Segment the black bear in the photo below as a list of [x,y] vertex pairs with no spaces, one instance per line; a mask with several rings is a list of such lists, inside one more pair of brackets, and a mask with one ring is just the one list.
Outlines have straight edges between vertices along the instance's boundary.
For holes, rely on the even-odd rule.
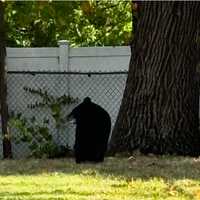
[[76,132],[74,149],[76,161],[76,163],[80,163],[86,161],[99,162],[103,162],[104,160],[104,156],[107,149],[107,145],[111,128],[111,119],[108,113],[100,106],[92,102],[90,98],[86,97],[81,104],[80,104],[72,110],[72,111],[68,116],[68,118],[74,118],[76,122]]

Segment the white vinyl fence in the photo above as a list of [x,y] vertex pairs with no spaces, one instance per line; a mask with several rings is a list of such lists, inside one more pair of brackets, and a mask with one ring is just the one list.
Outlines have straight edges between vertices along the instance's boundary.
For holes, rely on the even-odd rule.
[[[7,77],[8,93],[8,97],[7,97],[9,112],[22,113],[22,115],[28,118],[35,116],[40,122],[46,117],[50,119],[50,125],[55,141],[60,144],[73,147],[75,131],[74,133],[74,125],[68,124],[62,134],[58,133],[53,125],[53,120],[50,115],[50,112],[44,109],[31,109],[26,106],[32,104],[38,101],[38,97],[28,93],[23,89],[26,87],[37,90],[40,89],[45,90],[53,96],[59,97],[65,94],[77,98],[81,101],[87,96],[91,97],[92,101],[100,105],[108,111],[112,119],[112,125],[114,125],[117,116],[123,93],[126,80],[130,56],[130,51],[129,47],[92,47],[70,48],[68,43],[65,41],[59,41],[59,47],[55,48],[7,48],[7,69],[8,73]],[[28,153],[27,145],[23,144],[16,145],[13,141],[12,148],[13,154],[16,159],[24,156]],[[63,112],[67,114],[74,106],[64,108]]]

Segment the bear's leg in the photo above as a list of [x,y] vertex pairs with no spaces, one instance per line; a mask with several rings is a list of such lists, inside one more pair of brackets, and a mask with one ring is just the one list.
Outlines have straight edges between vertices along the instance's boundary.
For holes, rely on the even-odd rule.
[[77,142],[75,145],[74,150],[76,163],[86,162],[84,161],[86,161],[86,157],[85,152],[83,145],[80,145],[82,144]]
[[91,162],[92,161],[97,163],[98,162],[103,162],[104,160],[104,149],[103,151],[101,145],[97,145],[96,143],[96,148],[93,149],[93,153],[91,158]]
[[80,150],[79,151],[75,151],[75,157],[76,163],[79,163],[87,161],[86,160],[84,153],[83,155],[82,152]]

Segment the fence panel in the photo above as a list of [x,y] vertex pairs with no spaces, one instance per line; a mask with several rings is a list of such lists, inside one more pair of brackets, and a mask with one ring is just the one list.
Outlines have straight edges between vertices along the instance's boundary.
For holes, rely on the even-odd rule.
[[[114,125],[118,112],[125,84],[127,76],[128,66],[131,52],[129,47],[91,47],[71,48],[67,41],[63,40],[58,42],[58,47],[52,48],[7,48],[7,70],[8,74],[7,79],[8,96],[7,97],[10,119],[12,119],[11,114],[21,114],[24,119],[22,121],[28,125],[32,123],[29,121],[35,117],[37,122],[38,127],[43,126],[45,119],[50,121],[46,124],[55,142],[60,145],[67,145],[72,149],[74,144],[75,126],[71,123],[66,122],[62,124],[62,129],[58,129],[58,123],[56,123],[56,116],[52,113],[56,108],[49,108],[56,106],[37,106],[31,109],[30,106],[43,100],[46,93],[52,97],[58,99],[64,95],[70,95],[75,98],[78,98],[80,103],[88,95],[94,102],[100,105],[108,111],[112,119],[112,126]],[[16,145],[14,138],[20,132],[12,128],[12,149],[14,158],[19,158],[27,156],[29,152],[28,144],[24,142]],[[66,115],[79,103],[75,103],[69,106],[62,106],[62,116]],[[47,91],[42,96],[35,93]],[[32,93],[28,92],[27,89],[32,90]],[[1,140],[0,141],[0,149],[2,147]],[[25,129],[20,131],[26,131]]]
[[[21,113],[26,119],[30,119],[34,116],[41,125],[44,119],[48,119],[49,121],[48,127],[56,144],[63,145],[68,145],[71,149],[73,148],[75,132],[75,125],[65,122],[62,130],[56,129],[55,120],[52,116],[52,113],[50,109],[45,107],[37,107],[31,110],[30,106],[42,100],[40,96],[26,91],[25,88],[28,88],[36,90],[47,91],[49,95],[56,97],[60,97],[64,95],[69,95],[75,98],[78,98],[80,103],[86,96],[91,97],[92,101],[100,105],[107,110],[111,117],[112,121],[112,126],[114,125],[118,112],[127,76],[127,72],[91,73],[56,72],[10,72],[7,79],[8,83],[8,97],[9,113],[15,112],[15,114]],[[16,144],[12,139],[12,147],[14,158],[19,158],[27,156],[30,152],[26,143]],[[62,109],[63,116],[67,115],[77,103],[70,106],[64,106]],[[12,130],[13,137],[17,134],[17,130]]]

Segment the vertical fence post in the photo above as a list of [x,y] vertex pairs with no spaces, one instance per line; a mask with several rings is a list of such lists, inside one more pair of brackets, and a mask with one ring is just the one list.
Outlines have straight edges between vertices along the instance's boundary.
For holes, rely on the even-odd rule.
[[3,4],[0,0],[0,110],[2,131],[3,141],[3,157],[6,158],[11,158],[12,156],[11,144],[11,140],[10,135],[8,129],[8,115],[7,96],[7,85],[6,76],[5,63],[6,53],[5,36],[4,17],[4,11]]
[[60,40],[59,42],[58,40],[59,50],[59,59],[60,69],[58,70],[63,71],[69,71],[69,44],[67,40]]
[[[70,71],[69,66],[69,44],[67,40],[60,40],[59,42],[58,40],[59,50],[59,67],[60,65],[59,71],[64,72],[62,71],[68,72]],[[63,76],[67,76],[65,80],[66,80],[66,81],[67,95],[70,96],[70,75],[68,74]],[[59,138],[60,134],[58,132],[57,134],[57,140],[59,140]],[[66,129],[66,133],[69,132],[68,127]]]
[[[58,70],[62,71],[66,71],[68,72],[70,71],[69,58],[69,42],[66,40],[60,40],[59,42],[58,40],[59,50],[59,59],[60,69]],[[67,78],[67,83],[66,81],[67,89],[67,95],[71,96],[70,95],[70,76],[68,73]]]

